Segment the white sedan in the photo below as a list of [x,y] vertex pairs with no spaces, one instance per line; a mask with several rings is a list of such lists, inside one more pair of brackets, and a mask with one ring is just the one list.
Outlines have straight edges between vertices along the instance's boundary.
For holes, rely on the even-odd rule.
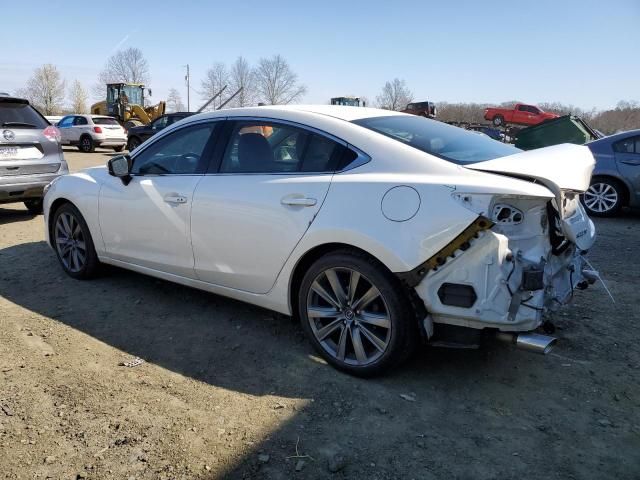
[[542,314],[571,300],[575,288],[585,288],[598,274],[585,268],[583,256],[594,242],[595,230],[579,201],[579,194],[588,188],[594,159],[586,146],[564,145],[526,152],[479,135],[429,119],[377,109],[335,106],[299,106],[232,109],[193,116],[172,125],[127,156],[113,157],[107,165],[60,177],[49,186],[44,202],[47,237],[66,273],[77,279],[94,277],[102,262],[241,300],[298,318],[318,352],[334,367],[361,376],[376,374],[406,358],[418,342],[476,345],[483,334],[492,333],[534,350],[547,351],[553,338],[528,334],[542,325]]

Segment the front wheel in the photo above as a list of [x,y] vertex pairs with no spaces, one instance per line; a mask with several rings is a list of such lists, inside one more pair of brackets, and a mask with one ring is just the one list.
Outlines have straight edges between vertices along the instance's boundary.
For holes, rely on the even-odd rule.
[[298,296],[299,313],[303,327],[315,348],[326,361],[338,369],[354,375],[366,377],[378,374],[398,364],[409,356],[413,350],[416,338],[417,326],[409,298],[400,282],[379,262],[357,251],[344,250],[329,254],[316,261],[309,269],[302,280]]
[[594,178],[589,187],[582,196],[582,201],[587,211],[590,215],[604,217],[613,216],[619,212],[622,206],[623,200],[623,188],[621,184],[613,179],[603,178]]
[[61,206],[54,214],[53,222],[52,237],[59,262],[66,273],[70,276],[77,279],[89,279],[96,275],[99,267],[99,263],[89,229],[80,212],[75,206],[68,203]]

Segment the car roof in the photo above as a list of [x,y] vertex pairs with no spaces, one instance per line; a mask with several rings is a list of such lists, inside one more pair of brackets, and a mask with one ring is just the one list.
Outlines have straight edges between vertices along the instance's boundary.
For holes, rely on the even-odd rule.
[[284,113],[288,113],[297,112],[331,117],[350,122],[358,119],[386,116],[412,116],[410,115],[396,111],[365,107],[330,105],[266,105],[264,106],[233,108],[204,113],[197,116],[200,118],[211,118],[232,116],[250,116],[267,117]]

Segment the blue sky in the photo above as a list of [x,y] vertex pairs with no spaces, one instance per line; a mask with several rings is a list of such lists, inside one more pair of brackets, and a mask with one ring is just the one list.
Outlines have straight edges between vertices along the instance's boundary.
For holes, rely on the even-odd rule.
[[[308,89],[304,103],[326,103],[331,96],[362,95],[373,101],[386,80],[403,77],[418,100],[496,102],[517,99],[528,102],[559,101],[585,108],[610,108],[620,100],[640,100],[640,0],[614,0],[599,2],[587,0],[523,1],[345,1],[256,1],[220,2],[210,1],[98,2],[24,0],[3,2],[0,36],[0,91],[12,92],[23,85],[35,67],[45,63],[55,63],[69,83],[77,78],[88,88],[94,85],[99,71],[117,46],[141,48],[150,64],[154,100],[165,98],[170,87],[178,88],[186,101],[183,64],[191,64],[192,86],[197,91],[207,68],[216,61],[230,63],[240,54],[253,63],[261,57],[279,53],[285,57]],[[192,108],[201,104],[199,94],[192,92]]]

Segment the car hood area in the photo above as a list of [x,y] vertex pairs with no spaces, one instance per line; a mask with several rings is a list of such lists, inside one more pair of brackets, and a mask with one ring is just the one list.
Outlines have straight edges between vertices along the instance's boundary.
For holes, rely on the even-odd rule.
[[539,149],[523,152],[483,162],[468,165],[464,167],[474,170],[508,175],[520,178],[528,178],[536,180],[544,185],[557,195],[563,190],[582,192],[588,189],[595,162],[593,155],[588,147],[569,144],[562,144]]

